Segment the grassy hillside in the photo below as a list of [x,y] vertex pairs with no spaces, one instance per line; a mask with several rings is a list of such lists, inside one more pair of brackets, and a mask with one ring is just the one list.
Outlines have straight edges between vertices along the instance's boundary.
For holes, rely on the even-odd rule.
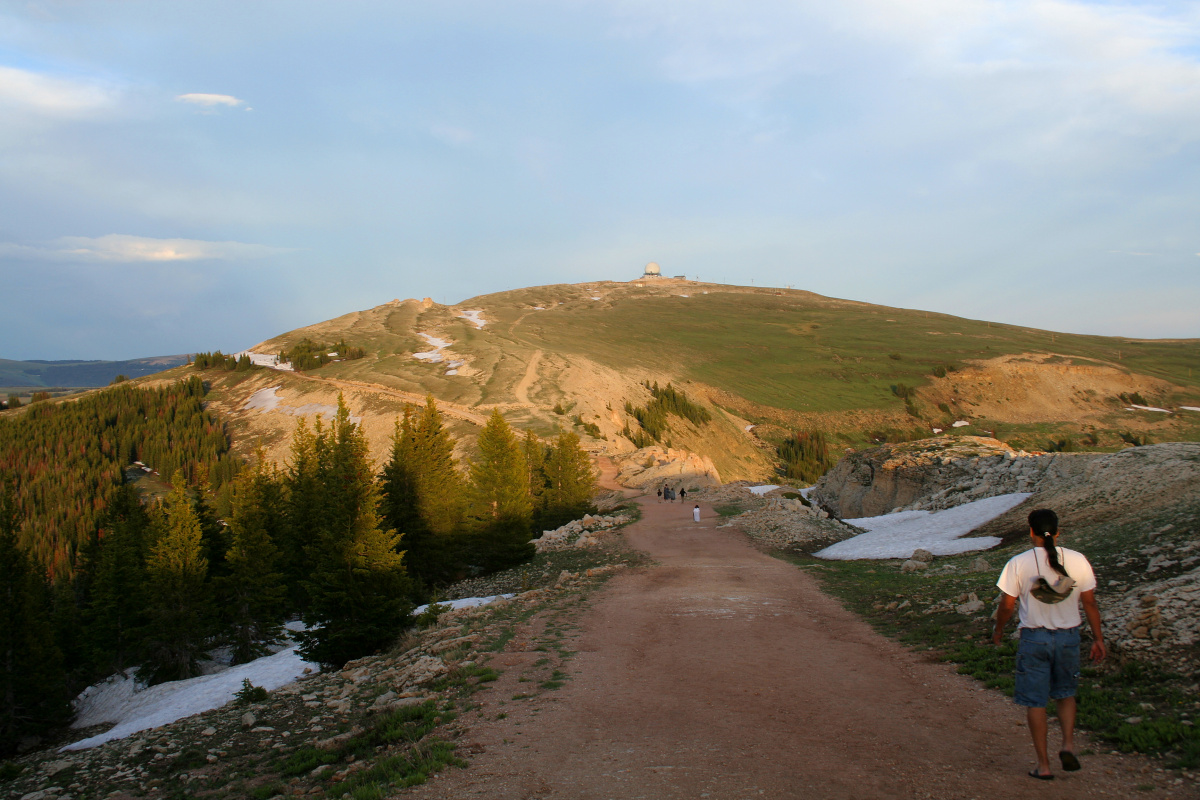
[[[743,420],[757,424],[756,436],[774,440],[797,428],[820,428],[837,435],[839,443],[855,446],[882,435],[918,435],[963,419],[971,423],[962,433],[990,432],[1027,447],[1045,447],[1057,437],[1074,437],[1071,446],[1113,450],[1132,438],[1156,441],[1200,439],[1200,414],[1127,411],[1129,405],[1200,406],[1200,340],[1152,341],[1058,333],[828,298],[805,291],[729,286],[666,279],[533,287],[477,297],[448,308],[428,301],[398,300],[281,335],[252,349],[261,352],[281,352],[308,338],[321,344],[341,341],[366,350],[365,358],[334,362],[305,374],[302,378],[425,396],[478,412],[499,406],[515,424],[547,434],[564,425],[594,432],[594,447],[618,454],[633,448],[620,434],[629,421],[623,407],[647,402],[644,381],[671,382],[702,404],[734,413],[713,415],[724,434],[716,436],[680,429],[671,444],[703,452],[719,441],[733,452],[714,453],[747,477],[770,472],[761,442],[744,430]],[[436,361],[413,356],[434,350],[426,336],[449,342]],[[477,310],[486,324],[480,328],[463,315]]]

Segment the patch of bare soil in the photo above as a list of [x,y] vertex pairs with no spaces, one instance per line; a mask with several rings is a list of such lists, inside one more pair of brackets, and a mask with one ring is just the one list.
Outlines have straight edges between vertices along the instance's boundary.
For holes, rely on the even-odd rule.
[[932,405],[945,403],[968,412],[973,416],[1011,423],[1062,422],[1097,422],[1115,410],[1113,400],[1121,394],[1138,392],[1147,397],[1167,396],[1177,389],[1166,381],[1132,373],[1113,365],[1069,359],[1051,354],[1027,354],[1009,355],[978,363],[932,380],[929,386],[919,390],[919,396]]
[[[561,688],[526,699],[521,665],[538,655],[519,650],[520,632],[497,661],[509,667],[464,739],[475,756],[469,769],[445,771],[411,793],[417,798],[782,798],[1021,798],[1050,792],[1025,775],[1033,761],[1022,712],[999,694],[887,640],[821,592],[807,573],[757,551],[739,531],[717,528],[717,515],[705,506],[700,524],[692,522],[691,507],[643,500],[643,519],[626,530],[627,541],[653,558],[654,565],[615,577],[579,616],[578,653],[570,660],[570,678]],[[1051,787],[1053,798],[1197,797],[1191,786],[1166,786],[1148,761],[1130,756],[1086,755],[1082,773],[1059,773]]]

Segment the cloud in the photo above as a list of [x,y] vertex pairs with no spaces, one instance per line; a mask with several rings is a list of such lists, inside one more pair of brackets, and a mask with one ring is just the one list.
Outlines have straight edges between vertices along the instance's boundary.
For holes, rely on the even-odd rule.
[[288,251],[290,249],[228,241],[218,242],[189,239],[164,239],[118,234],[110,234],[99,237],[61,237],[51,246],[33,246],[10,243],[0,243],[0,258],[9,257],[54,261],[90,262],[150,263],[261,258]]
[[245,105],[245,101],[230,95],[206,93],[187,93],[176,96],[176,100],[182,102],[200,106],[207,110],[215,110],[222,106],[233,108]]
[[52,115],[73,116],[102,109],[112,104],[116,98],[116,92],[100,83],[55,77],[17,68],[0,66],[0,107],[7,105]]

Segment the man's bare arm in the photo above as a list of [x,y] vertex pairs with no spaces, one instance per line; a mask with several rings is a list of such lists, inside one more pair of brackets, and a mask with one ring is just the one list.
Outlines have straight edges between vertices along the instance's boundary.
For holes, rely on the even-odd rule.
[[995,627],[992,638],[993,644],[1000,645],[1003,637],[1003,631],[1009,620],[1013,615],[1017,602],[1017,598],[1002,592],[995,619]]
[[1107,654],[1107,649],[1104,643],[1100,614],[1093,589],[1079,594],[1083,608],[1094,638],[1090,653],[1091,659],[1095,662],[1102,662]]

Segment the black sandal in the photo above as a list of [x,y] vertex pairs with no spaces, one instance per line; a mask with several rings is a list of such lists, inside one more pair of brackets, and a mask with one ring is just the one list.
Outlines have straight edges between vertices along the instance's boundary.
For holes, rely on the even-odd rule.
[[1028,773],[1029,776],[1036,779],[1046,781],[1055,779],[1053,774],[1043,775],[1039,773],[1036,767]]

